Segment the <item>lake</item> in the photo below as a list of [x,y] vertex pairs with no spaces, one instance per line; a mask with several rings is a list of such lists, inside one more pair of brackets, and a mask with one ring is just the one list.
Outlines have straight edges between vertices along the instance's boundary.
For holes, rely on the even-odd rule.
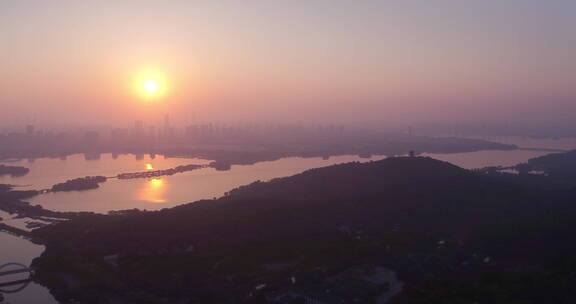
[[[105,213],[111,210],[138,209],[154,210],[171,207],[185,203],[222,196],[226,192],[236,187],[260,180],[269,180],[273,178],[288,176],[302,172],[307,169],[354,161],[366,161],[380,159],[384,157],[362,158],[355,156],[338,156],[327,159],[317,158],[284,158],[279,160],[260,162],[253,165],[233,165],[229,171],[218,171],[210,167],[157,178],[139,179],[109,179],[97,189],[84,191],[59,192],[43,194],[28,200],[34,204],[38,204],[48,209],[63,211],[91,211]],[[92,175],[114,176],[119,173],[145,171],[151,168],[158,170],[171,168],[179,165],[194,164],[206,164],[211,161],[198,159],[172,158],[157,157],[153,160],[149,156],[140,159],[129,155],[113,158],[111,154],[103,154],[99,160],[84,160],[83,155],[72,155],[65,160],[55,159],[40,159],[33,161],[30,174],[20,177],[4,177],[0,182],[21,185],[20,189],[43,189],[68,179]],[[26,166],[28,161],[11,162],[11,164]]]
[[[345,162],[378,160],[385,157],[362,158],[355,156],[338,156],[327,159],[290,157],[274,161],[261,162],[253,165],[233,165],[229,171],[218,171],[212,168],[206,168],[154,179],[136,179],[126,180],[110,179],[94,190],[42,194],[28,201],[34,204],[39,204],[48,209],[67,211],[91,211],[105,213],[109,211],[135,208],[153,210],[167,208],[201,199],[209,199],[220,196],[233,188],[259,180],[265,181],[273,178],[293,175],[309,169]],[[0,176],[0,183],[20,185],[20,189],[44,189],[69,179],[92,175],[113,176],[120,173],[144,171],[151,168],[155,170],[172,168],[179,165],[196,164],[206,164],[211,161],[192,158],[172,158],[126,155],[114,156],[110,154],[103,154],[98,160],[90,160],[79,154],[60,159],[43,158],[34,160],[18,160],[3,163],[29,167],[32,171],[27,175],[20,177]],[[425,154],[428,156],[453,163],[464,168],[476,168],[499,165],[513,165],[551,152],[528,150],[513,150],[511,151],[485,151],[465,153],[441,154]],[[43,247],[4,233],[0,233],[0,265],[7,262],[19,262],[27,265],[43,251]],[[5,295],[11,303],[56,303],[45,288],[31,283],[26,289],[18,293]],[[5,212],[0,217],[7,219],[7,223],[21,227],[25,219],[11,219]],[[567,144],[561,148],[576,147],[576,140],[573,145]],[[544,148],[558,148],[552,145]]]
[[[32,204],[38,204],[48,209],[63,211],[90,211],[104,213],[112,210],[137,209],[155,210],[172,207],[185,203],[222,196],[226,192],[234,188],[259,180],[265,181],[273,178],[293,175],[311,168],[322,167],[344,162],[377,160],[385,157],[361,158],[357,156],[335,156],[328,159],[291,157],[278,160],[261,162],[251,165],[234,165],[228,171],[218,171],[212,168],[207,168],[150,179],[109,179],[98,188],[93,190],[49,193],[37,196],[29,200]],[[138,159],[133,155],[123,155],[115,158],[110,154],[103,154],[99,160],[85,160],[82,155],[73,155],[65,159],[38,159],[33,162],[25,161],[10,162],[11,164],[30,167],[31,171],[28,175],[20,177],[3,177],[0,182],[21,185],[20,189],[44,189],[69,179],[91,175],[113,176],[120,173],[164,169],[187,164],[206,164],[211,161],[199,159],[172,158],[156,157],[152,159],[149,155]],[[549,152],[526,150],[515,150],[513,151],[484,151],[468,153],[440,154],[424,154],[431,157],[450,162],[465,168],[478,168],[491,165],[512,165]]]
[[448,162],[463,168],[470,169],[481,168],[489,166],[509,166],[524,162],[530,159],[552,153],[550,152],[534,150],[518,150],[506,151],[488,150],[486,151],[462,153],[442,154],[423,154],[423,156],[427,156]]

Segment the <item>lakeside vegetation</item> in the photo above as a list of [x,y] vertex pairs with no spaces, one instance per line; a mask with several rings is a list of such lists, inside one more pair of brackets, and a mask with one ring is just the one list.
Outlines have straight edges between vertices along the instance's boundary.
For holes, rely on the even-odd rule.
[[[0,184],[0,210],[17,216],[22,218],[37,219],[47,222],[57,222],[85,216],[95,214],[91,212],[61,212],[45,209],[39,205],[32,205],[24,200],[40,194],[40,192],[36,190],[14,190],[13,185]],[[0,230],[1,230],[24,237],[29,238],[30,234],[29,232],[16,227],[11,226],[5,223],[2,223],[2,219],[0,219]]]
[[576,150],[563,153],[554,153],[531,159],[527,163],[519,164],[515,168],[520,172],[539,171],[554,179],[572,180],[576,178]]

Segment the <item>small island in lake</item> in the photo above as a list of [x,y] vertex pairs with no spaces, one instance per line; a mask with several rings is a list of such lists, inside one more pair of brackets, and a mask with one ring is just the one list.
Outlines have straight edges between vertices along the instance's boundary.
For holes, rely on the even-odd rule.
[[86,177],[69,180],[63,183],[56,184],[49,190],[53,192],[70,191],[75,191],[95,189],[99,187],[99,184],[104,182],[108,179],[104,176],[86,176]]
[[192,165],[183,165],[168,169],[151,171],[136,172],[130,173],[123,173],[116,176],[119,179],[125,179],[146,178],[153,178],[168,175],[173,175],[177,173],[181,173],[199,169],[207,167],[204,165],[190,164]]
[[25,168],[27,167],[13,166],[0,165],[0,175],[1,175],[22,176],[28,174],[30,170],[31,169]]

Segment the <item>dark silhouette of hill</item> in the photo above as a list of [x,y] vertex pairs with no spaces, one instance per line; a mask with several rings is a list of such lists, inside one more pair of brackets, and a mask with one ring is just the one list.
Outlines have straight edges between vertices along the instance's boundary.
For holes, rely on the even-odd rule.
[[[35,263],[38,281],[48,285],[59,299],[78,298],[90,303],[104,303],[111,298],[126,298],[138,302],[183,298],[209,303],[270,303],[272,295],[279,292],[295,292],[313,294],[326,288],[329,276],[360,265],[384,265],[393,269],[407,282],[405,290],[397,299],[398,303],[430,303],[440,298],[447,298],[446,304],[487,300],[479,296],[496,287],[502,289],[486,303],[509,303],[531,294],[536,297],[533,287],[524,281],[549,282],[544,273],[558,269],[572,269],[564,264],[548,265],[547,260],[562,261],[576,251],[574,246],[558,237],[568,237],[575,229],[576,210],[571,203],[575,190],[549,191],[523,186],[519,183],[506,183],[487,174],[465,170],[445,162],[423,157],[396,157],[368,163],[350,163],[315,169],[290,177],[255,183],[235,189],[220,199],[197,202],[155,212],[133,212],[82,217],[34,231],[35,239],[47,245],[47,250]],[[261,265],[267,263],[280,263],[291,265],[281,271],[270,271]],[[286,281],[289,276],[308,278],[305,285],[291,284]],[[572,282],[567,272],[558,272],[557,283],[566,284]],[[254,294],[254,285],[263,282],[273,286]],[[484,276],[497,272],[504,275],[486,283]],[[348,291],[350,298],[368,296],[360,291]],[[70,275],[80,282],[75,288],[68,285]],[[517,272],[518,267],[531,271]]]
[[531,159],[526,163],[520,164],[515,167],[521,172],[540,171],[554,178],[563,179],[572,179],[576,177],[576,150],[563,153],[554,153]]

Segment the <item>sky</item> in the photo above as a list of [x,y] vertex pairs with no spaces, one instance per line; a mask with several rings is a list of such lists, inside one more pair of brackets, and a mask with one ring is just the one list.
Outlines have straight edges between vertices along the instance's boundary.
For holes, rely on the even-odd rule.
[[[448,0],[349,1],[339,0],[150,1],[0,0],[0,121],[9,124],[37,123],[42,124],[131,124],[136,118],[158,123],[166,112],[182,122],[205,121],[357,122],[366,121],[409,122],[443,121],[450,122],[518,122],[569,121],[576,118],[576,34],[576,0],[486,0],[482,1]],[[141,95],[135,87],[138,78],[150,71],[161,80],[163,95],[152,99]]]

